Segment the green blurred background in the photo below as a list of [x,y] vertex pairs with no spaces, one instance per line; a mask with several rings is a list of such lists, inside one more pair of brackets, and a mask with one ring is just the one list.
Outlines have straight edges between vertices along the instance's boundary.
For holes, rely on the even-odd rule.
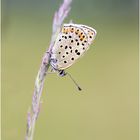
[[[68,22],[72,19],[74,23],[89,25],[97,30],[97,36],[94,43],[84,57],[83,57],[68,70],[83,88],[83,91],[79,92],[68,77],[61,78],[56,75],[48,75],[45,82],[45,86],[43,91],[41,111],[36,126],[34,140],[119,140],[138,140],[138,0],[73,0],[71,12],[65,22]],[[23,140],[25,136],[26,126],[27,111],[31,103],[34,86],[34,82],[44,53],[50,42],[52,21],[53,15],[60,5],[62,1],[60,0],[2,0],[2,140]]]

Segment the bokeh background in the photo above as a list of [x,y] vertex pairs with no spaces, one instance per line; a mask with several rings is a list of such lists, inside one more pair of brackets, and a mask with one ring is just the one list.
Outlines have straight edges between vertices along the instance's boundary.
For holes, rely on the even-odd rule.
[[[34,140],[119,140],[138,140],[138,0],[73,0],[71,12],[65,22],[69,22],[72,19],[74,23],[79,23],[88,25],[96,29],[98,33],[94,43],[84,57],[83,57],[68,70],[82,87],[83,91],[79,92],[68,77],[59,78],[56,74],[52,75],[48,75],[45,82],[45,86],[43,91],[41,111],[36,126]],[[43,55],[50,42],[52,22],[53,15],[60,5],[63,0],[2,0],[2,140],[20,140],[24,139],[26,130],[26,121],[28,108],[31,104],[32,96],[34,88],[34,83],[41,61]]]

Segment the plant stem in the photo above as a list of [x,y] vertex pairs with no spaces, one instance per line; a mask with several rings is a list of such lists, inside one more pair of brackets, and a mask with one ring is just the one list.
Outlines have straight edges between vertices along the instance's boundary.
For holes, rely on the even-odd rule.
[[35,128],[36,121],[38,117],[40,110],[40,101],[44,84],[45,78],[46,75],[49,68],[50,64],[51,51],[58,33],[59,33],[64,20],[67,16],[70,10],[70,5],[72,1],[73,0],[64,0],[58,11],[56,12],[55,13],[53,21],[53,28],[51,41],[49,49],[48,49],[43,57],[41,65],[36,78],[34,91],[32,99],[32,108],[28,111],[27,124],[26,136],[25,139],[28,140],[33,140],[33,139]]

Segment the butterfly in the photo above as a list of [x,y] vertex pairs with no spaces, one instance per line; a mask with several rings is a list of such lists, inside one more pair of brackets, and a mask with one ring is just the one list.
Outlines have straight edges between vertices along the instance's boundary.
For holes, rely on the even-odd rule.
[[[55,72],[56,70],[60,76],[64,76],[68,73],[65,72],[65,68],[66,69],[75,63],[80,57],[84,55],[84,54],[89,48],[95,38],[97,33],[96,30],[91,27],[87,26],[86,25],[69,23],[70,24],[64,24],[61,29],[57,37],[51,52],[50,64]],[[75,82],[73,79],[72,80]]]

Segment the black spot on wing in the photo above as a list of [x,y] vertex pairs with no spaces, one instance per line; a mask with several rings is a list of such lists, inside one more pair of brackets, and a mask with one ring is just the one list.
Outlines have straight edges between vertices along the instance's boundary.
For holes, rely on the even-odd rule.
[[77,52],[77,55],[80,55],[80,52]]
[[77,42],[77,46],[79,46],[79,42]]

